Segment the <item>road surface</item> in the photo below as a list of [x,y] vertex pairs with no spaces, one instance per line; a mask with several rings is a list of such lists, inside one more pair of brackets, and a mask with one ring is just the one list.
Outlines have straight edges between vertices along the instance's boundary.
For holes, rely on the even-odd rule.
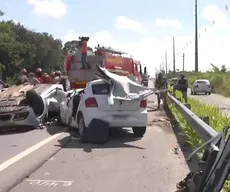
[[[223,113],[228,115],[229,117],[230,115],[230,98],[228,98],[218,94],[213,93],[210,95],[201,95],[203,94],[197,95],[189,95],[189,97],[196,99],[200,101],[205,104],[211,105],[215,105],[216,107],[220,108],[220,109]],[[188,91],[188,94],[192,93],[191,92],[190,88]]]
[[176,189],[176,183],[185,177],[189,170],[182,153],[175,154],[172,149],[178,146],[176,138],[163,110],[154,112],[156,97],[153,95],[149,97],[149,111],[148,127],[147,132],[142,139],[136,139],[130,130],[113,130],[108,143],[103,145],[82,144],[78,141],[72,140],[69,134],[65,132],[55,134],[56,130],[60,130],[60,128],[52,128],[52,132],[45,129],[41,130],[34,130],[26,133],[10,135],[1,135],[1,154],[2,154],[0,166],[0,192],[8,191],[13,192],[33,191],[34,192],[49,192],[56,191],[61,192],[65,191],[92,192],[125,192],[129,191],[138,192],[174,192]]

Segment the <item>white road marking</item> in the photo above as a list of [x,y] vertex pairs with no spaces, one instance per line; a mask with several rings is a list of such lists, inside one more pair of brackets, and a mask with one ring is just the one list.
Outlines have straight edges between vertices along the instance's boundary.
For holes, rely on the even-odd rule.
[[0,172],[2,171],[13,164],[30,154],[44,145],[58,137],[62,134],[64,133],[59,133],[57,134],[56,134],[45,139],[31,147],[22,152],[8,160],[1,164],[0,165]]
[[29,182],[30,185],[42,187],[55,187],[59,184],[62,184],[63,187],[67,187],[71,186],[74,181],[70,181],[56,180],[40,180],[38,179],[34,180],[28,179],[25,181]]

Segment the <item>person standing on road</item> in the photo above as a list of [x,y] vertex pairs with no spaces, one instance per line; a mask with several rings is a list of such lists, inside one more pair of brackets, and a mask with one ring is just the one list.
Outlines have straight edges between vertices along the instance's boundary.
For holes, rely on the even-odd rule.
[[160,104],[162,98],[164,103],[165,102],[166,96],[167,85],[167,81],[166,78],[164,78],[162,73],[159,73],[158,76],[155,81],[155,88],[157,88],[157,93],[156,91],[158,105],[158,109],[160,109]]
[[175,85],[174,84],[173,90],[173,94],[175,97],[175,92],[176,90],[181,91],[182,95],[184,99],[185,103],[187,103],[187,95],[188,83],[187,79],[186,79],[184,74],[181,74],[180,77]]
[[24,84],[24,83],[28,82],[27,71],[26,69],[22,69],[16,83],[18,85]]

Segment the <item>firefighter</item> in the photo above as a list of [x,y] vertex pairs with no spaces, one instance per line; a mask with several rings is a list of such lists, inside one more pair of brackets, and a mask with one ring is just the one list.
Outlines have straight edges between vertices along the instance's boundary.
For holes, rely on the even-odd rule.
[[36,84],[40,83],[36,77],[35,79],[35,74],[34,73],[30,73],[28,76],[28,80],[30,83],[31,84]]
[[41,68],[37,68],[35,73],[35,77],[39,83],[42,83],[42,69]]
[[47,74],[49,73],[44,72],[42,76],[42,83],[47,84],[48,84],[52,81],[49,80],[51,80],[49,75]]
[[60,83],[61,79],[61,71],[56,71],[55,73],[55,77],[53,79],[52,83],[56,84]]
[[19,76],[16,84],[19,85],[23,84],[27,82],[28,82],[27,71],[26,69],[22,69]]
[[166,95],[167,86],[167,82],[166,78],[164,78],[162,73],[159,73],[157,78],[156,79],[155,84],[155,88],[157,88],[157,93],[156,91],[157,95],[156,93],[157,97],[158,107],[156,108],[160,109],[160,102],[162,98],[164,103],[165,103]]
[[79,37],[79,38],[81,41],[81,55],[82,69],[85,69],[87,67],[89,69],[91,68],[88,62],[87,61],[87,42],[89,39],[89,37]]

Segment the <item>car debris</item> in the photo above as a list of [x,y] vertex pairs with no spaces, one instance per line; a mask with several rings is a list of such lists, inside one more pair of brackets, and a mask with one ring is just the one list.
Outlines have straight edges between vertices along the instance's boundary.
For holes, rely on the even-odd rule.
[[0,93],[0,129],[8,127],[14,127],[16,128],[20,126],[27,126],[37,128],[44,128],[44,123],[48,119],[49,113],[56,113],[58,114],[60,102],[66,97],[66,93],[63,89],[63,86],[60,84],[38,84],[36,85],[24,84],[15,87],[11,87],[1,92]]

